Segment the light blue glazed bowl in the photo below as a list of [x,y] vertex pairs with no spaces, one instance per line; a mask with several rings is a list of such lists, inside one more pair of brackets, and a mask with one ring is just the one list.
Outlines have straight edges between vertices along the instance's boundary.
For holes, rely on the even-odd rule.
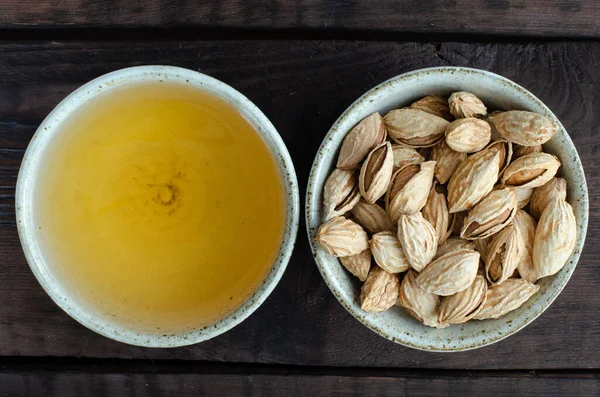
[[[315,159],[308,182],[306,201],[306,222],[308,235],[316,263],[326,283],[339,301],[353,316],[373,331],[394,342],[421,350],[445,352],[462,351],[482,347],[499,341],[521,330],[546,310],[561,292],[574,271],[584,244],[588,220],[588,194],[584,171],[575,147],[567,132],[547,106],[526,89],[503,77],[487,71],[460,67],[439,67],[418,70],[397,76],[371,89],[351,105],[332,126],[322,143]],[[339,150],[346,133],[363,118],[374,112],[378,112],[383,115],[392,109],[405,106],[427,95],[436,94],[447,96],[454,91],[469,91],[478,96],[489,108],[502,109],[519,109],[533,111],[553,118],[561,127],[559,133],[544,145],[544,150],[557,156],[562,164],[558,174],[568,181],[568,201],[572,206],[576,217],[578,234],[575,248],[568,262],[558,274],[539,280],[540,291],[518,309],[496,320],[472,321],[442,329],[426,327],[409,315],[403,308],[395,307],[383,313],[366,313],[360,307],[359,298],[361,283],[341,266],[338,259],[322,250],[315,241],[316,231],[323,221],[323,188],[326,179],[335,166]]]
[[[154,65],[127,68],[103,75],[80,87],[56,106],[39,127],[27,148],[19,173],[16,191],[16,203],[17,225],[22,246],[27,260],[38,281],[55,303],[76,320],[93,331],[112,339],[134,345],[153,347],[174,347],[188,345],[204,341],[223,333],[240,323],[255,311],[266,299],[280,280],[286,268],[295,244],[299,218],[299,189],[293,163],[285,145],[276,129],[260,109],[247,98],[230,86],[214,78],[191,70],[169,66]],[[61,132],[61,124],[83,104],[98,95],[124,85],[132,85],[147,81],[177,83],[206,91],[224,100],[238,110],[241,114],[255,129],[264,141],[277,162],[283,181],[286,199],[285,225],[283,239],[277,256],[265,278],[258,288],[240,307],[209,326],[183,333],[169,334],[158,334],[136,331],[128,324],[118,323],[108,314],[82,305],[70,293],[64,282],[55,276],[43,253],[37,237],[37,228],[33,211],[33,196],[36,179],[40,173],[42,155],[48,148],[52,139]]]

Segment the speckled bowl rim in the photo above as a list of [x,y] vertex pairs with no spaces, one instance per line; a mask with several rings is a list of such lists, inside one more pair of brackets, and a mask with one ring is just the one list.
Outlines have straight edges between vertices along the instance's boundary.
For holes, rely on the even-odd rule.
[[[286,147],[278,132],[266,116],[246,97],[230,86],[216,79],[198,72],[174,66],[149,65],[122,69],[101,76],[80,87],[59,103],[40,125],[27,148],[19,172],[16,190],[16,214],[19,237],[29,266],[43,288],[59,307],[84,326],[106,337],[132,345],[152,347],[175,347],[193,344],[207,340],[223,333],[240,323],[256,310],[270,294],[281,278],[287,266],[295,244],[299,219],[299,192],[297,179],[293,163]],[[214,324],[190,332],[160,335],[135,331],[90,313],[69,297],[64,288],[53,276],[44,260],[35,238],[32,199],[36,175],[43,152],[54,135],[58,133],[60,124],[82,104],[99,94],[120,86],[143,82],[170,82],[183,84],[207,91],[223,99],[234,107],[253,125],[269,148],[279,167],[283,180],[286,198],[286,216],[283,239],[276,259],[264,280],[253,294],[238,308]]]
[[[323,140],[315,158],[308,181],[305,206],[306,228],[312,252],[323,279],[339,302],[359,321],[374,332],[393,342],[419,350],[437,352],[454,352],[470,350],[490,345],[516,333],[532,322],[548,308],[560,293],[572,275],[582,251],[587,230],[589,207],[588,191],[584,171],[577,151],[568,133],[558,119],[544,103],[529,91],[512,81],[500,75],[484,70],[462,67],[431,67],[417,70],[401,74],[381,83],[364,94],[346,109],[333,125]],[[541,307],[535,311],[530,307],[525,309],[532,313],[517,323],[513,322],[500,333],[496,333],[479,343],[465,343],[463,339],[432,343],[428,340],[412,341],[402,333],[391,334],[382,329],[377,323],[377,314],[372,314],[362,311],[355,297],[351,300],[347,296],[347,291],[343,291],[333,279],[327,261],[320,256],[335,258],[325,253],[316,243],[314,237],[322,219],[322,204],[319,199],[323,188],[323,182],[317,183],[323,172],[329,173],[331,168],[326,165],[333,155],[337,157],[340,145],[334,147],[334,137],[338,138],[340,134],[346,134],[348,130],[341,130],[340,126],[348,118],[353,118],[361,105],[373,100],[382,90],[393,90],[395,86],[408,85],[412,79],[417,79],[424,75],[447,74],[451,75],[466,74],[480,75],[494,79],[497,83],[518,91],[542,109],[546,115],[553,118],[560,126],[560,134],[564,144],[574,153],[572,166],[578,178],[582,183],[576,187],[582,189],[582,194],[578,195],[583,212],[578,219],[578,239],[573,254],[563,269],[555,277],[560,277],[560,284],[554,288],[554,292],[547,300],[540,303]],[[499,320],[484,320],[490,322],[503,321]]]

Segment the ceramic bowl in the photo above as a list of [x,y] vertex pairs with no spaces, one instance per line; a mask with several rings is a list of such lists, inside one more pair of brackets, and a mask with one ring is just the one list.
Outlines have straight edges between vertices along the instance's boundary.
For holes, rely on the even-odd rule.
[[474,93],[491,109],[521,109],[540,113],[559,121],[542,102],[526,89],[503,77],[486,71],[459,67],[444,67],[418,70],[397,76],[371,89],[350,106],[333,125],[323,141],[314,162],[308,184],[306,202],[306,220],[308,235],[316,262],[325,281],[340,303],[357,319],[373,331],[394,342],[421,350],[446,352],[467,350],[489,345],[521,330],[547,309],[565,286],[574,270],[583,247],[588,221],[588,193],[583,169],[575,147],[567,132],[561,124],[559,133],[544,146],[544,150],[555,155],[563,162],[558,175],[568,180],[568,201],[573,207],[576,218],[578,234],[575,248],[568,262],[558,274],[539,280],[540,291],[518,309],[496,320],[473,321],[440,329],[426,327],[411,317],[403,308],[395,307],[383,313],[371,314],[361,310],[359,300],[361,283],[341,266],[337,258],[326,253],[315,243],[314,237],[323,219],[323,187],[326,179],[335,166],[339,150],[346,133],[363,118],[376,111],[383,115],[393,108],[403,107],[428,94],[438,94],[447,96],[454,91],[464,90]]
[[[84,85],[65,98],[44,120],[34,135],[27,149],[19,173],[16,191],[17,224],[20,238],[26,258],[34,274],[49,296],[68,314],[83,325],[98,333],[115,340],[135,345],[157,347],[171,347],[187,345],[207,340],[230,329],[244,320],[261,305],[274,288],[284,273],[295,243],[299,216],[299,192],[294,167],[286,147],[276,129],[262,112],[248,99],[239,92],[222,82],[198,72],[171,66],[142,66],[119,70],[102,76]],[[149,81],[159,82],[166,81],[192,86],[216,95],[236,108],[261,136],[276,160],[283,178],[286,200],[286,215],[284,235],[277,257],[265,279],[255,292],[237,309],[212,325],[185,333],[161,335],[138,332],[110,321],[109,316],[87,310],[71,297],[62,282],[53,276],[50,264],[45,261],[36,237],[32,201],[32,196],[41,165],[40,159],[54,137],[61,133],[61,124],[84,103],[97,95],[118,87]]]

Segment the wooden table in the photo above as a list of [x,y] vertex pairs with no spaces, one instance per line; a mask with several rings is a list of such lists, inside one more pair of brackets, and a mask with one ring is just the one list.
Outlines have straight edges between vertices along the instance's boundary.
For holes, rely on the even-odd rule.
[[[0,396],[84,396],[311,395],[517,395],[600,395],[600,249],[600,160],[600,2],[577,0],[475,0],[413,0],[394,3],[383,0],[329,1],[249,1],[123,0],[5,0],[0,3]],[[585,168],[590,194],[590,218],[586,248],[571,280],[556,302],[536,321],[512,337],[488,347],[463,353],[427,353],[398,346],[372,333],[348,314],[326,287],[314,263],[301,223],[296,249],[282,281],[262,307],[240,326],[210,341],[190,347],[163,350],[134,347],[112,341],[87,330],[61,311],[41,289],[24,259],[15,227],[14,194],[17,173],[25,148],[41,120],[65,96],[84,82],[115,69],[141,64],[168,64],[199,70],[232,85],[260,107],[281,133],[296,165],[300,186],[304,188],[314,155],[327,130],[346,107],[369,88],[397,74],[428,66],[457,65],[486,69],[518,82],[542,99],[562,121],[574,140]]]

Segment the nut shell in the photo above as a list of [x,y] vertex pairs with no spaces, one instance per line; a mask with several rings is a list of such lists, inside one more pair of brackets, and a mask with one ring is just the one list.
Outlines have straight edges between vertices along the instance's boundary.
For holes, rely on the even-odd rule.
[[438,310],[440,303],[440,298],[436,295],[428,292],[419,287],[416,283],[416,279],[419,274],[414,270],[409,270],[404,277],[401,284],[399,296],[397,304],[405,308],[409,313],[412,316],[425,325],[432,327],[438,327]]
[[398,224],[398,237],[405,255],[412,268],[420,272],[431,262],[437,250],[437,235],[435,230],[429,222],[425,220],[420,212],[410,215],[401,215]]
[[511,142],[524,146],[535,146],[544,144],[552,138],[560,129],[559,125],[552,119],[537,113],[519,110],[510,110],[512,111],[500,112],[490,116],[489,119],[504,138]]
[[478,275],[473,282],[467,289],[450,296],[444,297],[440,305],[439,312],[438,322],[443,325],[450,324],[459,324],[464,323],[474,317],[485,303],[487,288],[487,282],[483,276]]
[[325,216],[327,220],[337,216],[342,215],[353,208],[359,202],[360,196],[357,174],[352,170],[344,170],[336,168],[330,175],[325,183],[323,196],[324,198]]
[[400,242],[394,233],[389,231],[385,231],[373,235],[370,243],[371,251],[376,263],[383,269],[392,274],[404,272],[410,269],[410,264],[405,256]]
[[540,287],[523,279],[517,278],[511,278],[502,283],[488,288],[486,295],[486,300],[483,306],[473,318],[478,320],[489,319],[496,319],[518,308],[529,299],[538,291]]
[[435,165],[434,175],[438,182],[442,184],[446,184],[461,162],[467,158],[467,154],[455,151],[448,146],[445,139],[436,144],[432,149],[431,156],[432,160],[436,161],[436,167]]
[[369,248],[367,235],[361,226],[352,221],[341,216],[339,216],[329,220],[320,226],[316,234],[315,241],[328,253],[340,257],[348,256],[357,254]]
[[374,313],[385,311],[393,306],[396,302],[398,298],[400,283],[398,277],[389,273],[375,265],[370,271],[364,284],[361,289],[360,301],[361,303],[361,308],[367,312]]
[[386,137],[386,132],[385,125],[382,118],[379,113],[373,113],[358,123],[345,137],[340,150],[337,163],[337,168],[344,169],[357,169],[359,165],[366,157],[370,151],[385,141]]
[[452,94],[448,100],[451,114],[457,119],[469,117],[483,116],[487,114],[487,109],[482,101],[478,97],[471,93],[464,91],[460,91]]
[[491,127],[485,120],[469,117],[467,118],[458,119],[449,124],[445,133],[447,145],[455,151],[459,152],[470,153],[482,150],[490,142],[491,136]]
[[495,150],[483,150],[470,156],[459,165],[453,174],[448,184],[448,200],[450,213],[454,213],[471,209],[484,197],[492,190],[498,177],[499,165],[498,161],[499,157],[499,152]]
[[518,158],[509,165],[502,176],[502,183],[509,186],[528,188],[535,188],[543,185],[554,177],[561,164],[557,157],[543,152],[539,152],[523,156]]
[[566,194],[567,184],[565,179],[561,178],[553,178],[543,185],[535,189],[531,198],[530,213],[534,218],[539,220],[544,210],[548,204],[556,198],[564,200],[566,199]]
[[418,109],[405,108],[392,110],[383,118],[390,137],[397,143],[404,144],[416,148],[433,146],[441,139],[449,123],[446,119]]
[[463,228],[461,231],[461,237],[465,239],[470,240],[485,238],[493,235],[501,230],[508,225],[516,213],[518,204],[516,196],[512,189],[504,188],[505,189],[495,190],[490,193],[470,211],[464,222]]
[[479,265],[480,255],[478,252],[466,249],[460,249],[440,257],[428,265],[419,275],[416,281],[418,286],[431,293],[442,296],[447,296],[452,295],[464,290],[470,286],[476,277]]
[[443,97],[435,95],[429,95],[411,104],[410,108],[421,110],[434,115],[444,118],[445,120],[452,121],[454,118],[450,112],[449,105],[447,99]]
[[366,201],[360,200],[352,209],[352,214],[357,222],[369,233],[373,234],[394,229],[393,225],[387,213],[383,208],[376,204],[367,203]]
[[575,246],[577,235],[577,230],[575,217],[571,205],[563,199],[556,198],[546,206],[538,223],[535,234],[533,249],[533,259],[534,267],[539,278],[550,276],[555,274],[562,269],[570,257]]
[[369,153],[361,168],[359,178],[359,183],[360,193],[365,200],[370,203],[374,203],[386,193],[393,170],[393,154],[390,142],[384,142]]
[[353,255],[339,258],[341,263],[349,272],[355,276],[361,281],[365,281],[371,267],[371,251],[367,249],[355,255]]

